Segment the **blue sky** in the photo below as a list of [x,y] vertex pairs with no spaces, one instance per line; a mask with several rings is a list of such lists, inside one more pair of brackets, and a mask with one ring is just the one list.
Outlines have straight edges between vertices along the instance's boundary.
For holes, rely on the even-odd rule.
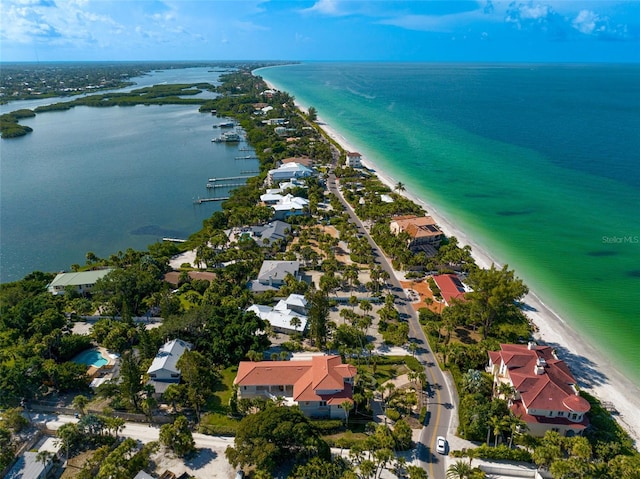
[[218,60],[287,60],[404,61],[640,62],[640,1],[560,0],[504,1],[489,0],[475,1],[390,1],[326,0],[296,1],[273,0],[197,1],[113,0],[0,0],[0,61]]

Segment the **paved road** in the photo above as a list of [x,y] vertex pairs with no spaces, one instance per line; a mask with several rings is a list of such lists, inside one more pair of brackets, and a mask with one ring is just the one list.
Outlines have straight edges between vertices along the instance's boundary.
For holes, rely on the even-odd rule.
[[[151,426],[142,423],[126,422],[124,428],[119,436],[128,437],[146,443],[159,440],[159,436],[160,426]],[[220,450],[224,450],[228,445],[233,445],[234,441],[234,437],[211,436],[198,433],[193,433],[193,437],[197,448],[204,448]],[[73,416],[67,415],[56,415],[42,415],[43,422],[45,422],[47,429],[55,431],[64,424],[78,422],[78,419]]]
[[410,330],[409,335],[411,341],[416,343],[419,348],[415,355],[425,367],[425,371],[429,385],[427,396],[428,412],[426,423],[421,432],[417,453],[421,465],[427,472],[430,479],[445,479],[446,475],[444,457],[435,451],[435,444],[437,436],[447,437],[450,430],[457,406],[452,387],[442,371],[430,349],[427,339],[419,323],[417,314],[411,305],[391,265],[378,246],[373,240],[351,207],[344,199],[334,174],[330,172],[327,182],[328,189],[339,198],[352,221],[358,227],[358,232],[366,237],[376,257],[375,262],[381,266],[389,275],[389,281],[396,300],[396,307],[403,318],[407,319]]

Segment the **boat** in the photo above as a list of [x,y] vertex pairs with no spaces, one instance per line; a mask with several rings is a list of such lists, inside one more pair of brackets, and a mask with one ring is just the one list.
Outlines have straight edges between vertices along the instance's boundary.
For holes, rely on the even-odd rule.
[[235,132],[225,132],[218,138],[214,138],[210,141],[215,142],[239,142],[241,139],[239,134]]

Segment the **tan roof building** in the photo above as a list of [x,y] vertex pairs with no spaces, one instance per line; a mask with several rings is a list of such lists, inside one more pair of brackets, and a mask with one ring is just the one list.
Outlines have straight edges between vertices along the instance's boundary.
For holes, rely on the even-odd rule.
[[428,250],[432,253],[432,248],[438,248],[444,235],[432,217],[428,216],[417,216],[411,215],[409,216],[401,216],[393,217],[390,224],[390,229],[393,234],[397,235],[401,232],[406,232],[410,238],[408,246],[412,251]]
[[534,342],[529,342],[528,345],[514,344],[501,344],[501,351],[490,351],[488,371],[493,374],[496,385],[506,383],[512,386],[515,392],[514,397],[509,400],[511,412],[525,421],[529,429],[529,433],[535,436],[543,436],[548,429],[570,437],[581,434],[588,425],[586,414],[590,409],[590,403],[579,395],[576,382],[565,362],[558,359],[551,347],[538,345]]
[[238,386],[238,398],[266,397],[271,398],[283,397],[287,405],[298,405],[307,416],[317,417],[344,418],[345,413],[341,406],[344,401],[352,402],[353,387],[356,370],[354,366],[342,363],[340,356],[334,355],[317,355],[308,360],[245,362],[240,362],[234,384]]

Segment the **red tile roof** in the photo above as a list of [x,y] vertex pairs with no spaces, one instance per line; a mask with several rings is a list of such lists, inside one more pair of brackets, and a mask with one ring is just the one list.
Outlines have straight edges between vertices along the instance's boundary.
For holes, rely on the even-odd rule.
[[465,289],[458,277],[452,274],[445,274],[433,276],[434,281],[440,290],[443,298],[447,304],[450,304],[452,299],[464,300]]
[[392,218],[392,221],[396,223],[399,229],[408,233],[412,238],[431,237],[442,235],[442,231],[441,231],[432,217],[426,216],[405,215],[403,216],[397,216]]
[[556,358],[551,347],[534,345],[531,350],[528,345],[501,344],[500,360],[496,361],[495,355],[490,355],[493,364],[504,362],[507,368],[509,377],[513,386],[519,392],[523,405],[528,409],[535,409],[583,413],[589,411],[590,407],[588,401],[576,394],[574,387],[576,381],[565,362]]
[[[293,400],[298,401],[326,401],[330,404],[338,404],[345,400],[351,400],[352,394],[352,386],[343,380],[354,377],[357,371],[353,365],[342,364],[340,356],[332,355],[323,355],[321,356],[313,356],[311,360],[244,362],[240,362],[237,375],[233,383],[240,386],[293,386]],[[326,394],[317,394],[323,391],[333,391]]]

